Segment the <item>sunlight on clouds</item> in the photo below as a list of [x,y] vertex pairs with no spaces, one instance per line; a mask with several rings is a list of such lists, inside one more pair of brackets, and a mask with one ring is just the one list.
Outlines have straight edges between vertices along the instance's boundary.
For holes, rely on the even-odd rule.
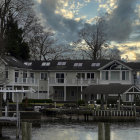
[[98,11],[102,10],[100,9],[104,9],[108,12],[107,13],[111,14],[114,9],[117,8],[117,3],[116,5],[117,1],[118,0],[105,0],[107,1],[101,0],[97,0],[95,1],[99,2],[99,6]]
[[93,18],[86,20],[86,23],[92,24],[95,19],[96,18]]
[[137,58],[136,54],[139,53],[140,53],[140,48],[139,50],[140,46],[140,42],[129,42],[125,43],[115,44],[121,52],[123,52],[121,56],[122,58],[126,58],[124,57],[128,56],[129,61],[136,61],[137,59]]
[[41,3],[41,0],[35,0],[39,3]]
[[[70,19],[74,19],[75,16],[78,15],[79,12],[81,8],[87,5],[87,3],[88,3],[92,0],[83,0],[79,1],[71,0],[72,1],[68,0],[57,0],[59,1],[59,5],[57,5],[57,9],[55,11],[56,14],[59,14],[66,18]],[[78,21],[81,19],[83,19],[83,17],[76,17],[75,20]]]
[[74,13],[73,15],[72,11],[69,11],[65,9],[61,9],[58,11],[57,9],[55,12],[56,14],[60,14],[64,16],[66,18],[72,19],[74,17]]
[[128,57],[128,61],[136,61],[136,56],[135,52],[132,52],[130,51],[125,54],[121,55],[121,58],[126,58],[127,55]]
[[87,18],[87,16],[82,16],[74,19],[75,21],[79,21]]
[[140,47],[140,42],[128,42],[126,43],[121,43],[121,45],[125,45],[130,47],[131,46],[136,46]]

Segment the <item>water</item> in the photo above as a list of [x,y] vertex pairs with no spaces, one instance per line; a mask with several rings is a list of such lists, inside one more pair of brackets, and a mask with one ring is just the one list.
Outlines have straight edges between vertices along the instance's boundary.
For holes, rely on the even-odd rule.
[[[49,123],[41,125],[41,128],[33,128],[32,133],[32,140],[72,140],[98,140],[98,124],[96,123],[66,123],[68,124],[60,123]],[[110,140],[140,140],[140,123],[113,123],[111,124],[110,125]],[[3,131],[4,135],[10,136],[11,138],[11,140],[15,140],[15,135],[14,137],[15,132],[15,129],[11,128],[4,128]],[[109,140],[108,137],[107,140]]]

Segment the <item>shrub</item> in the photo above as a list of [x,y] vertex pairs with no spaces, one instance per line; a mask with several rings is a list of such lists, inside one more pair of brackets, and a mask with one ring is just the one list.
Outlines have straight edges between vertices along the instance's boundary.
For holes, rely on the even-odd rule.
[[80,106],[81,105],[85,105],[85,101],[84,100],[80,100],[76,103]]
[[27,102],[30,103],[52,103],[53,102],[52,99],[23,99],[22,102],[23,103]]

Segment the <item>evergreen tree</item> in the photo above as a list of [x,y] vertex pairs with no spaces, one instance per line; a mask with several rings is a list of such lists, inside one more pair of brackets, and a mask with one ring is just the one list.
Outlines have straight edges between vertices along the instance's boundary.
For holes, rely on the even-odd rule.
[[9,14],[9,16],[7,20],[7,25],[5,35],[5,41],[6,43],[5,52],[10,54],[12,56],[17,57],[15,58],[25,60],[29,59],[29,48],[28,43],[23,40],[23,32],[22,28],[19,28],[18,25],[17,21],[14,21],[13,17]]

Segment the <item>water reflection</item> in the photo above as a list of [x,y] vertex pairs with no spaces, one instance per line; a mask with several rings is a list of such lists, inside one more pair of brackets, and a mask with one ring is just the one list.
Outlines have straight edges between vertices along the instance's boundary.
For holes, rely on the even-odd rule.
[[36,129],[33,134],[34,136],[33,135],[33,140],[57,140],[55,139],[60,140],[94,140],[92,139],[97,140],[97,129],[94,125],[93,127],[86,125],[79,125],[81,124],[74,125],[70,124],[72,125],[59,125],[61,124],[57,125],[55,123],[52,127],[52,125],[43,126],[40,130],[41,134],[40,132],[39,136]]
[[104,123],[99,123],[98,126],[98,140],[110,140],[110,124],[106,123],[108,124]]
[[[140,140],[140,123],[136,122],[138,123],[106,123],[82,123],[74,124],[68,123],[64,124],[60,123],[51,123],[43,124],[41,128],[33,128],[32,135],[32,140],[75,140]],[[13,139],[11,140],[15,140],[15,132],[16,132],[14,128],[5,128],[3,129],[3,133],[5,136],[9,136]]]

